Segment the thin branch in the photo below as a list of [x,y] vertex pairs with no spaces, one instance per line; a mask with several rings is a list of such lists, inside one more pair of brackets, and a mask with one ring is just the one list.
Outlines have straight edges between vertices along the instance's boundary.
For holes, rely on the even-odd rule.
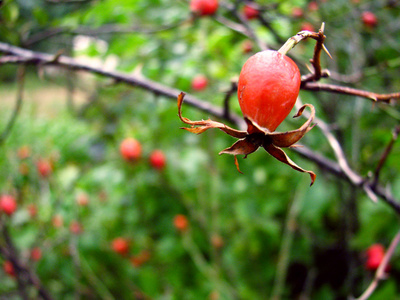
[[340,94],[357,96],[365,98],[370,99],[376,102],[382,102],[389,103],[393,99],[400,99],[400,92],[387,94],[380,94],[363,90],[347,87],[330,84],[321,83],[313,82],[307,82],[301,85],[301,89],[305,90],[314,91],[323,91]]
[[0,247],[0,250],[7,259],[11,261],[15,270],[17,282],[19,287],[20,296],[24,299],[29,299],[27,292],[27,286],[30,282],[37,290],[42,299],[47,300],[51,300],[53,299],[49,292],[45,289],[40,280],[34,272],[27,266],[23,264],[20,260],[15,246],[9,233],[7,226],[2,222],[0,224],[5,243],[5,247]]
[[371,283],[361,296],[355,299],[356,300],[366,300],[370,297],[377,287],[380,281],[386,279],[386,273],[385,271],[392,256],[393,255],[396,248],[400,241],[400,231],[399,231],[394,238],[385,254],[385,255],[377,270],[376,271],[373,281]]
[[[239,13],[237,5],[231,5],[230,3],[224,2],[221,1],[221,3],[227,10],[231,12],[231,13],[236,19],[240,21],[240,25],[242,25],[244,29],[245,29],[244,34],[254,41],[261,50],[266,50],[270,48],[265,44],[265,43],[260,40],[255,32],[251,27],[245,18]],[[234,21],[229,21],[232,22]]]
[[[153,93],[167,97],[176,101],[176,97],[180,94],[181,91],[150,80],[143,77],[124,74],[119,72],[112,71],[108,71],[81,63],[69,57],[59,56],[56,60],[54,55],[45,54],[24,49],[0,42],[0,51],[18,58],[14,58],[10,63],[22,64],[45,65],[54,65],[75,70],[82,70],[103,76],[115,79],[116,81],[123,82],[127,84],[140,87]],[[344,172],[339,164],[323,156],[312,151],[306,147],[299,147],[292,149],[304,157],[316,163],[323,169],[328,171],[334,175],[345,179],[354,186],[361,188],[367,188],[364,192],[371,191],[387,203],[400,215],[400,204],[386,189],[379,185],[374,186],[370,183],[364,180],[360,175],[353,171],[350,176]],[[230,112],[228,119],[224,115],[224,109],[215,106],[209,103],[203,101],[187,93],[185,99],[185,103],[218,118],[228,121],[243,129],[246,127],[242,117]],[[310,82],[305,85],[317,83]]]
[[[168,87],[140,76],[129,75],[115,71],[111,71],[81,63],[69,57],[63,56],[56,56],[24,49],[0,42],[0,52],[12,55],[13,56],[8,56],[7,63],[41,65],[39,66],[52,65],[75,70],[82,70],[106,77],[115,79],[118,82],[123,82],[130,85],[142,87],[146,90],[150,91],[157,95],[161,95],[176,100],[177,95],[181,92],[180,90]],[[203,101],[191,95],[187,95],[185,99],[185,103],[219,118],[224,119],[224,110],[209,103]],[[225,119],[235,124],[244,124],[244,121],[239,116],[233,115],[229,119]]]
[[237,82],[232,80],[230,89],[228,90],[224,99],[224,117],[225,119],[229,119],[230,117],[230,99],[233,93],[234,94],[235,94],[237,90]]
[[136,33],[149,34],[153,34],[174,29],[188,22],[190,22],[190,18],[185,18],[183,19],[171,24],[161,26],[157,28],[144,28],[141,26],[124,26],[112,24],[104,25],[100,27],[96,28],[86,27],[83,26],[75,29],[67,27],[50,28],[35,34],[30,37],[22,43],[25,47],[28,47],[39,42],[55,36],[63,34],[80,35],[96,36],[110,34],[129,34]]
[[25,76],[25,65],[20,65],[18,69],[17,76],[17,85],[18,83],[17,91],[16,104],[12,114],[9,121],[6,126],[4,130],[0,136],[0,145],[2,145],[5,141],[11,132],[14,125],[21,109],[23,101],[24,82]]
[[380,172],[389,155],[393,148],[393,146],[398,137],[398,136],[400,132],[400,125],[399,125],[395,127],[392,134],[392,138],[386,148],[381,157],[374,173],[374,176],[372,184],[375,185],[377,184],[379,180]]

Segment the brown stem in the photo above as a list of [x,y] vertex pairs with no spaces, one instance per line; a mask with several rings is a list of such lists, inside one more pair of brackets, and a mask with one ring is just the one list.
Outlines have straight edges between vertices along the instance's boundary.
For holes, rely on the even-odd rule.
[[224,117],[225,119],[229,119],[230,117],[230,99],[233,94],[237,91],[237,82],[232,80],[230,89],[228,90],[224,99]]
[[301,89],[305,90],[314,91],[323,91],[340,94],[357,96],[365,98],[370,99],[376,102],[382,102],[389,103],[393,99],[400,99],[400,92],[387,94],[379,94],[363,90],[347,87],[330,84],[321,83],[313,82],[306,82],[301,84]]
[[4,238],[5,243],[5,247],[0,247],[0,250],[7,259],[10,260],[15,270],[18,287],[20,294],[22,299],[29,299],[27,292],[27,287],[29,283],[33,285],[37,290],[42,299],[49,300],[53,299],[47,290],[44,288],[36,274],[29,268],[21,262],[16,248],[9,233],[7,226],[3,223],[0,223],[2,230],[2,234]]
[[398,137],[398,136],[400,132],[400,125],[399,125],[395,127],[392,134],[392,138],[386,148],[381,157],[374,173],[374,178],[372,184],[375,185],[377,184],[379,180],[380,172],[389,155],[393,148],[393,146]]
[[[133,76],[117,72],[109,71],[83,64],[67,57],[61,56],[56,60],[54,60],[54,55],[45,54],[24,49],[0,42],[0,52],[12,55],[7,57],[9,63],[22,64],[26,63],[36,65],[50,64],[74,70],[81,70],[111,78],[124,83],[137,86],[154,93],[158,95],[162,95],[175,101],[180,91],[142,77]],[[323,169],[328,171],[334,175],[349,181],[352,185],[361,188],[367,187],[395,210],[400,215],[400,203],[383,187],[379,185],[373,186],[367,182],[358,174],[354,172],[350,177],[343,171],[338,163],[312,151],[306,147],[300,147],[293,150],[310,160],[316,163]],[[216,107],[193,96],[188,94],[185,99],[185,103],[214,116],[232,123],[245,130],[245,124],[240,116],[230,113],[229,119],[225,118],[223,109]],[[360,97],[371,98],[371,92],[346,88],[328,84],[329,88],[327,91],[360,96]],[[302,88],[306,90],[324,90],[324,86],[319,83],[311,82],[306,82]],[[372,93],[378,99],[385,97],[391,98],[396,95],[400,99],[400,93],[390,94],[391,96]],[[4,56],[0,58],[0,63],[5,60]]]
[[388,265],[390,259],[394,253],[395,250],[400,241],[400,230],[393,239],[385,255],[376,272],[373,280],[368,287],[361,296],[355,299],[356,300],[366,300],[370,297],[377,287],[379,282],[384,279],[385,279],[386,275],[385,276],[385,271]]
[[25,76],[25,67],[24,65],[20,65],[17,72],[17,82],[18,86],[17,91],[16,104],[14,110],[10,119],[6,126],[6,127],[0,136],[0,145],[3,144],[11,132],[14,125],[21,109],[23,101],[24,82]]

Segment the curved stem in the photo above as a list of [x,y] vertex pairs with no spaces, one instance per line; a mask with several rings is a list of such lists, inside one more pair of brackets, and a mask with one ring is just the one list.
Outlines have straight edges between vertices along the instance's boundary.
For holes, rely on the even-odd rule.
[[4,130],[0,136],[0,145],[3,144],[11,132],[22,106],[23,100],[24,81],[25,77],[25,69],[26,69],[24,64],[23,64],[19,66],[17,74],[18,87],[17,92],[17,98],[15,107],[12,115]]

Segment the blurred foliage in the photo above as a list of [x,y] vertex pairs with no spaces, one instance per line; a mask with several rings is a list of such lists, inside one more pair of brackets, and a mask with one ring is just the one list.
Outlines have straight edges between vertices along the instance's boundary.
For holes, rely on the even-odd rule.
[[[196,136],[182,130],[175,102],[137,88],[114,83],[110,79],[47,68],[38,72],[33,66],[28,73],[23,110],[0,153],[0,188],[2,193],[16,195],[19,209],[12,217],[1,216],[1,220],[10,230],[20,255],[37,273],[44,285],[56,299],[262,299],[275,295],[277,299],[342,299],[363,293],[374,275],[364,268],[365,249],[374,242],[388,246],[398,229],[398,215],[382,201],[374,204],[359,190],[292,152],[290,156],[300,165],[317,173],[316,183],[309,189],[307,175],[296,172],[260,151],[239,162],[244,175],[237,173],[231,156],[217,156],[220,150],[232,144],[232,139],[217,131]],[[187,1],[148,0],[84,1],[6,0],[0,10],[0,40],[15,45],[53,54],[62,49],[68,55],[127,73],[139,74],[168,86],[196,94],[200,98],[219,106],[250,53],[243,53],[243,44],[248,38],[210,17],[191,20]],[[343,75],[357,75],[354,81],[340,84],[383,93],[399,91],[400,9],[396,1],[317,1],[318,10],[310,10],[308,1],[260,1],[254,1],[264,9],[263,14],[276,35],[255,19],[248,24],[262,41],[275,49],[281,47],[277,37],[284,41],[300,30],[305,21],[318,29],[322,21],[326,23],[326,45],[334,59],[323,57],[322,67]],[[318,117],[331,124],[353,168],[364,176],[375,169],[400,115],[396,105],[372,104],[369,100],[335,94],[301,92],[302,101],[315,105]],[[394,196],[400,199],[400,149],[396,143],[381,174],[381,182],[390,184]],[[400,267],[396,250],[388,280],[382,283],[370,299],[395,299],[399,293]],[[142,159],[132,163],[122,160],[118,146],[125,137],[135,137],[143,147]],[[330,159],[334,156],[323,134],[316,127],[301,142]],[[314,41],[304,41],[290,52],[304,75],[313,52]],[[0,96],[6,100],[15,89],[15,66],[1,65]],[[14,279],[0,272],[0,296],[17,298],[18,286]],[[149,156],[153,149],[161,149],[167,157],[166,169],[159,171],[151,167]],[[130,241],[130,253],[126,258],[112,251],[111,242],[115,237],[124,237]],[[51,94],[54,105],[31,102],[33,91],[45,92],[49,87],[59,92]],[[53,172],[49,178],[39,177],[35,164],[42,158],[53,162]],[[191,79],[198,74],[205,74],[210,80],[206,90],[198,92],[191,90]],[[362,11],[375,12],[379,22],[375,28],[368,28],[361,21]],[[173,219],[178,213],[187,216],[190,227],[182,233],[174,227]],[[0,127],[4,129],[13,108],[2,100]],[[184,114],[191,119],[208,118],[206,114],[184,106]],[[37,263],[29,259],[29,251],[36,246],[42,249],[42,258]],[[78,220],[84,231],[80,234],[70,233],[69,225]],[[221,6],[217,14],[237,22],[236,16]],[[283,123],[280,130],[295,129],[299,122],[288,120]],[[78,205],[76,199],[83,192],[90,201],[86,206]],[[24,146],[28,146],[30,155],[22,160],[17,153]],[[36,216],[30,216],[28,208],[32,203],[39,209]],[[235,96],[231,104],[233,112],[241,113]],[[302,8],[304,14],[300,18],[292,15],[294,8]],[[61,216],[63,224],[56,227],[53,216]],[[147,254],[147,259],[139,264],[136,257]],[[254,42],[253,53],[259,50]]]

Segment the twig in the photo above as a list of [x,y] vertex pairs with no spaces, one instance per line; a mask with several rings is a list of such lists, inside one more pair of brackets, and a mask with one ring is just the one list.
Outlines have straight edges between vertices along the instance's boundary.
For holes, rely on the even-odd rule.
[[385,279],[386,277],[385,271],[392,256],[397,246],[400,241],[400,231],[399,231],[394,238],[391,243],[376,272],[373,280],[368,287],[360,297],[356,298],[352,298],[352,299],[357,300],[366,300],[370,297],[377,287],[380,281]]
[[[141,87],[158,95],[161,95],[176,100],[177,95],[181,92],[180,90],[168,87],[140,76],[129,75],[114,71],[108,71],[101,68],[91,66],[77,61],[69,57],[63,56],[59,56],[57,60],[54,60],[54,55],[31,51],[0,42],[0,52],[10,54],[14,57],[12,60],[8,60],[7,63],[42,65],[40,66],[53,65],[75,70],[81,70],[89,72],[114,79],[118,82],[123,82],[130,85]],[[224,118],[224,114],[223,109],[214,106],[191,95],[187,95],[185,99],[185,103],[220,118]],[[238,116],[232,115],[230,119],[226,119],[229,121],[236,124],[244,124],[244,121]]]
[[149,34],[153,34],[174,29],[190,21],[190,18],[187,18],[180,20],[175,23],[166,25],[156,28],[145,28],[137,26],[124,26],[112,24],[104,25],[98,28],[80,27],[75,29],[67,27],[50,28],[43,31],[35,34],[30,37],[26,40],[22,42],[22,46],[28,47],[39,42],[55,36],[63,34],[96,36],[110,34],[130,34],[134,33]]
[[2,229],[2,232],[6,246],[0,248],[0,250],[7,259],[11,261],[15,270],[17,282],[19,287],[20,296],[24,299],[29,299],[28,295],[26,290],[29,283],[33,285],[37,290],[42,299],[47,300],[51,300],[53,299],[49,292],[45,289],[40,280],[37,276],[31,269],[24,265],[23,265],[18,256],[18,254],[14,244],[9,233],[7,226],[1,222],[0,225]]
[[223,104],[224,110],[224,117],[225,119],[229,119],[230,117],[230,99],[232,95],[232,94],[236,93],[237,89],[237,82],[232,80],[230,89],[228,90],[224,99],[224,106]]
[[398,137],[398,136],[400,132],[400,125],[397,125],[393,131],[392,134],[392,138],[386,148],[382,155],[376,168],[374,174],[372,185],[376,185],[377,184],[379,180],[380,172],[389,155],[393,148],[393,146]]
[[0,136],[0,145],[2,145],[10,134],[15,123],[22,106],[23,100],[24,83],[25,75],[25,64],[24,66],[23,64],[19,66],[17,73],[17,85],[18,83],[17,91],[16,104],[11,117],[4,130]]
[[[130,85],[138,86],[153,93],[175,100],[181,91],[150,80],[143,77],[128,75],[119,72],[111,71],[107,71],[101,68],[94,67],[78,62],[71,58],[63,56],[60,56],[58,60],[54,62],[54,55],[45,54],[24,49],[0,42],[0,52],[15,56],[11,63],[23,64],[44,65],[49,64],[71,69],[76,70],[82,70],[111,78]],[[306,147],[299,147],[292,149],[304,157],[316,163],[322,168],[328,171],[334,175],[347,180],[354,186],[363,188],[365,187],[374,193],[387,203],[400,215],[400,204],[386,189],[379,185],[374,186],[367,182],[358,174],[353,171],[351,177],[343,171],[339,164],[327,158],[312,151]],[[185,99],[185,103],[193,107],[209,114],[237,125],[239,128],[244,129],[245,123],[241,117],[232,113],[229,114],[229,119],[225,118],[223,109],[201,100],[187,93]],[[311,86],[320,83],[308,82],[305,86]]]
[[321,83],[313,82],[307,82],[301,85],[301,89],[305,90],[314,91],[323,91],[340,94],[357,96],[369,99],[375,102],[382,102],[389,103],[393,99],[400,99],[400,92],[387,94],[379,94],[363,90],[347,87],[330,84]]
[[238,9],[238,5],[231,5],[230,3],[224,2],[221,1],[221,3],[227,10],[231,12],[231,13],[236,19],[240,21],[240,24],[244,27],[245,31],[244,34],[254,41],[261,50],[266,50],[270,48],[258,38],[258,37],[245,18],[239,13]]

